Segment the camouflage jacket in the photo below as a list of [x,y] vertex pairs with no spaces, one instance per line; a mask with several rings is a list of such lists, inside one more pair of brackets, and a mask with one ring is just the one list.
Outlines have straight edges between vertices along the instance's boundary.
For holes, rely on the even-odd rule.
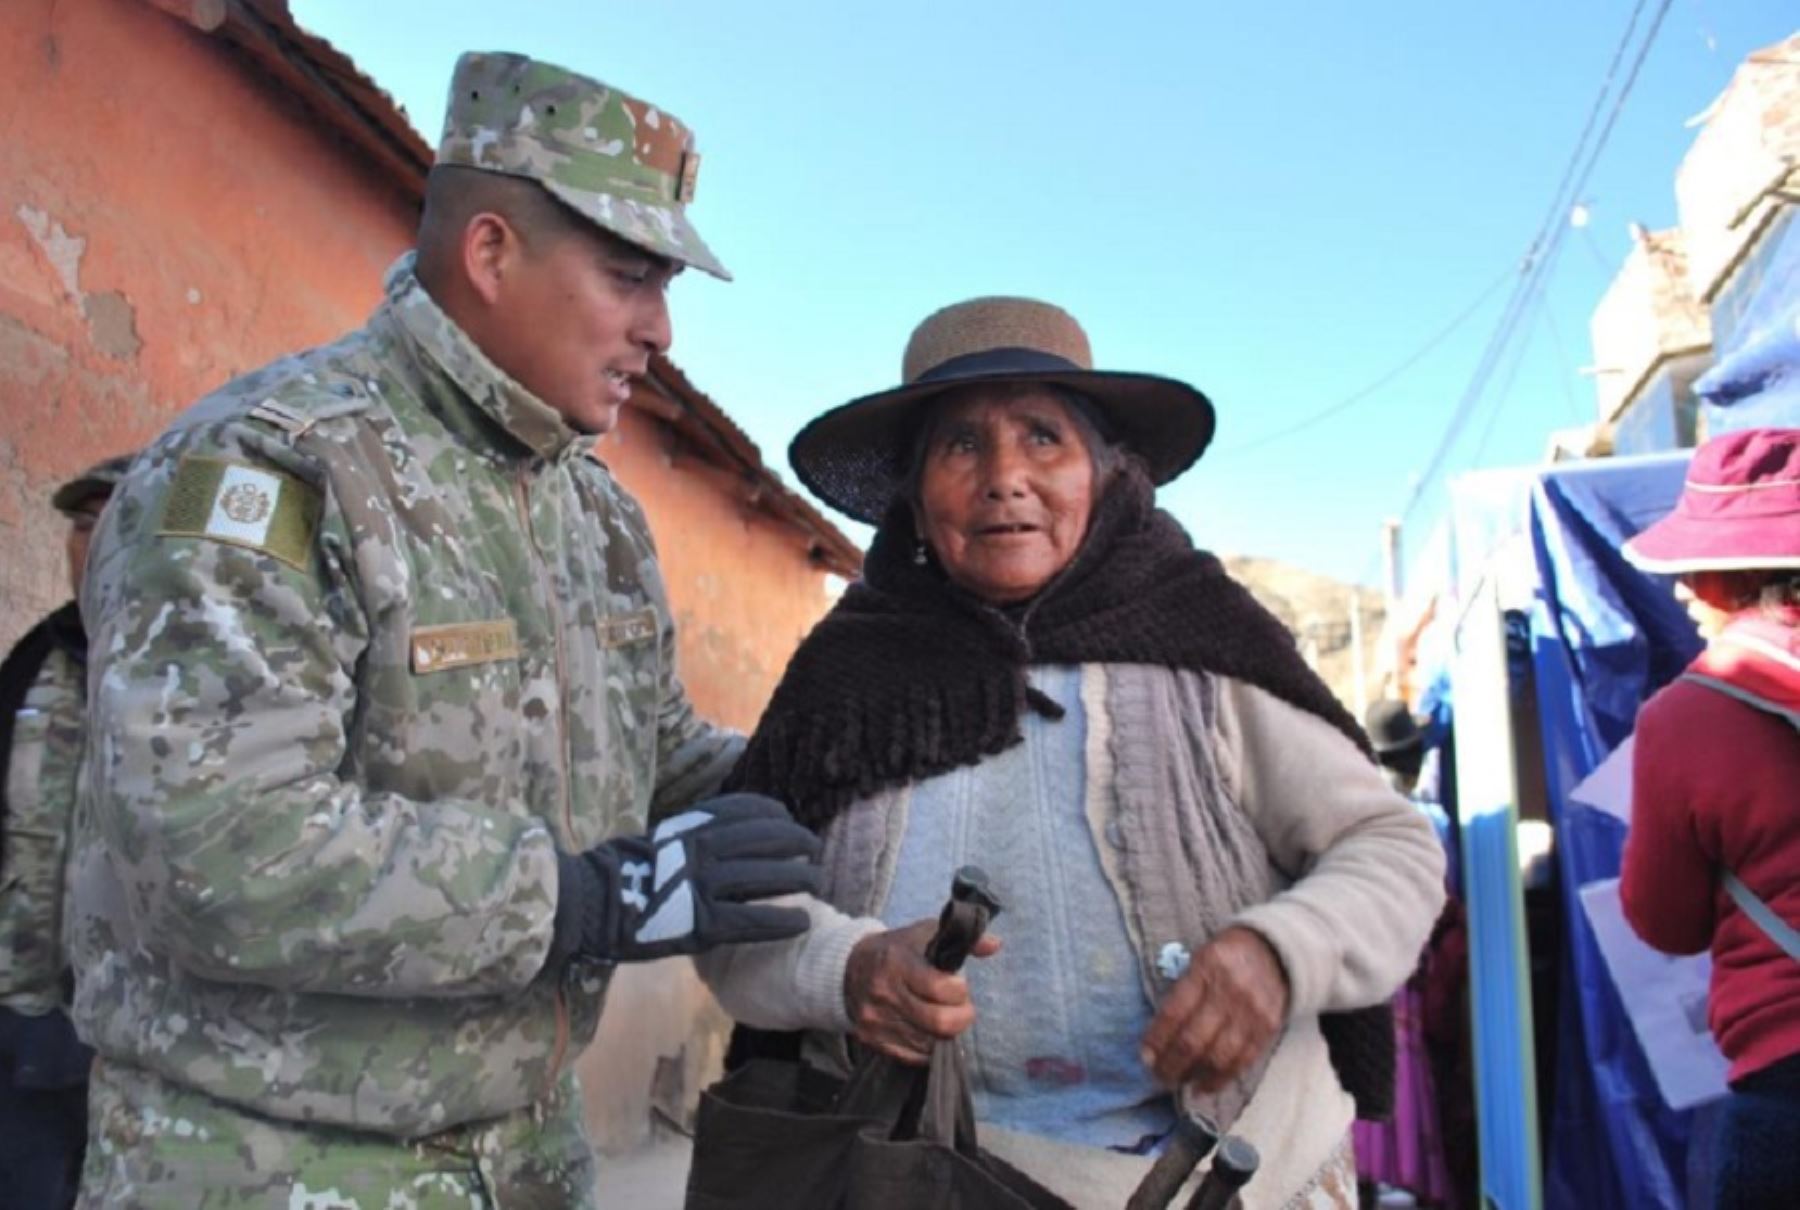
[[675,675],[671,616],[642,510],[556,414],[487,360],[425,293],[404,258],[389,277],[388,298],[362,330],[234,381],[193,408],[147,451],[115,493],[93,545],[82,605],[92,638],[91,824],[76,860],[77,1023],[100,1053],[264,1114],[415,1137],[515,1110],[545,1095],[596,1028],[608,972],[585,964],[544,971],[556,891],[555,854],[644,829],[652,817],[714,790],[742,743],[698,718]]
[[0,1004],[30,1017],[55,1011],[62,1004],[69,963],[63,935],[66,879],[84,745],[85,671],[76,658],[59,646],[52,646],[32,680],[13,722],[10,753],[4,764],[6,812],[4,862],[0,867]]

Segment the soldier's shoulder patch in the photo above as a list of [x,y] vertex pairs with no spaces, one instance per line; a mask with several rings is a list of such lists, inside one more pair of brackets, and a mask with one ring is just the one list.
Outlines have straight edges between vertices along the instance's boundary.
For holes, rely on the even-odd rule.
[[190,454],[182,456],[165,502],[158,534],[206,539],[260,551],[298,568],[307,567],[323,504],[319,490],[296,477],[274,469],[220,458]]

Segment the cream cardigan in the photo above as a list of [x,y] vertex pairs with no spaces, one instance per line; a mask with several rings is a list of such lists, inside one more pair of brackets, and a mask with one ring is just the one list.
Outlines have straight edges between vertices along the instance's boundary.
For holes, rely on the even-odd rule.
[[[1290,985],[1289,1021],[1258,1077],[1210,1098],[1184,1090],[1184,1103],[1213,1115],[1259,1148],[1264,1164],[1242,1197],[1245,1210],[1273,1210],[1303,1197],[1339,1151],[1352,1117],[1352,1102],[1336,1081],[1318,1025],[1318,1013],[1366,1006],[1390,996],[1409,974],[1442,904],[1443,853],[1429,823],[1389,788],[1376,767],[1331,725],[1244,682],[1144,665],[1084,665],[1081,690],[1088,717],[1086,811],[1104,871],[1123,905],[1147,989],[1156,1001],[1169,986],[1155,968],[1155,953],[1169,940],[1195,947],[1227,924],[1249,926],[1267,939],[1283,963]],[[808,901],[814,928],[795,941],[712,952],[696,961],[703,976],[733,1018],[759,1028],[842,1034],[849,1029],[842,988],[847,955],[860,937],[883,928],[873,912],[886,898],[912,797],[905,786],[874,795],[845,811],[827,830],[824,903]],[[1055,1147],[1026,1167],[1053,1187],[1063,1184],[1049,1166],[1076,1164],[1083,1149]],[[842,1049],[823,1035],[814,1050],[827,1055]]]

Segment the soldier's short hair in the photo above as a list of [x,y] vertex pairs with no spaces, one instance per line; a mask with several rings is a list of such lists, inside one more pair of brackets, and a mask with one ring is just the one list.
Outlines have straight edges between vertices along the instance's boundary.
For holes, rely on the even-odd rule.
[[427,179],[425,202],[416,238],[422,270],[435,274],[444,256],[452,255],[470,220],[487,211],[503,216],[530,249],[545,248],[574,233],[598,230],[534,181],[459,165],[440,165],[431,169]]

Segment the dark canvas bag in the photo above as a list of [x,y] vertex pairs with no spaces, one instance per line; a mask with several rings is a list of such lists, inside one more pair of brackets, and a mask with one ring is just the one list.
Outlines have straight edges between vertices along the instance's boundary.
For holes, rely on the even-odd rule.
[[[752,1058],[701,1094],[686,1202],[687,1210],[1070,1210],[1067,1203],[980,1147],[962,1054],[955,1042],[940,1042],[926,1067],[909,1067],[879,1054],[865,1053],[846,1081],[799,1060]],[[998,906],[985,893],[985,879],[974,870],[960,874],[927,955],[940,969],[957,970]],[[968,893],[965,874],[976,878],[980,891]]]
[[[848,1081],[839,1081],[802,1063],[760,1059],[750,1061],[701,1095],[686,1205],[689,1210],[907,1210],[925,1206],[953,1210],[1069,1210],[1065,1202],[977,1146],[974,1118],[959,1050],[954,1043],[939,1043],[928,1068],[908,1069],[881,1056],[865,1060]],[[910,1119],[905,1107],[917,1095],[917,1114]]]

